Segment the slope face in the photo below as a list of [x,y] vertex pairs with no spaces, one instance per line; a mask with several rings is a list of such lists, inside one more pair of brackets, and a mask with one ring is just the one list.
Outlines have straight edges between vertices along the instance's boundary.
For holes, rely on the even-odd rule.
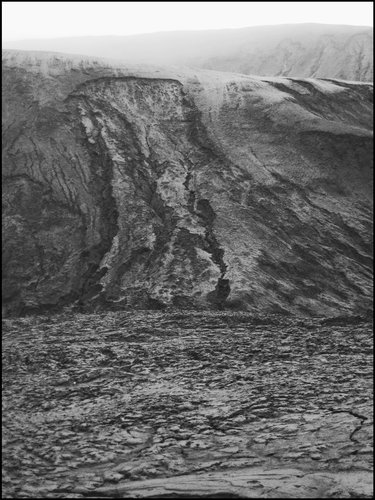
[[194,70],[150,68],[46,53],[35,54],[4,51],[3,60],[3,302],[7,314],[17,313],[74,304],[88,311],[98,306],[121,308],[234,308],[252,311],[318,315],[364,312],[371,308],[372,286],[372,85],[308,79],[262,78]]
[[291,24],[293,25],[264,26],[230,30],[168,32],[128,36],[80,37],[44,40],[29,40],[4,43],[3,48],[23,50],[54,51],[76,54],[123,59],[132,62],[186,66],[254,75],[327,78],[334,78],[359,81],[373,81],[373,29],[365,26],[349,26],[314,24]]

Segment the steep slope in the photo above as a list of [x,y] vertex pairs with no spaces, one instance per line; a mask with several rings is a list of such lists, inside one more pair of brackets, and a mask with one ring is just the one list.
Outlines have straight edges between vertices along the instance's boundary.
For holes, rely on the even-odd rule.
[[87,311],[99,306],[120,308],[235,308],[253,311],[317,315],[366,312],[372,305],[372,84],[300,78],[264,78],[209,71],[151,67],[58,54],[3,51],[3,303],[6,315],[74,304]]
[[275,76],[333,78],[361,81],[373,81],[373,29],[365,26],[332,25],[308,23],[272,26],[263,26],[226,30],[164,32],[127,36],[76,37],[45,40],[30,40],[5,42],[2,48],[23,50],[54,51],[92,56],[125,59],[129,62],[175,65],[266,76]]

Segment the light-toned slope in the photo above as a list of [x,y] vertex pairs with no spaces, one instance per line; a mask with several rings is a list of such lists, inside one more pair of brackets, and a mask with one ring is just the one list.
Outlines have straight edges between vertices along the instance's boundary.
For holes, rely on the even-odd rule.
[[333,314],[366,310],[371,307],[372,223],[372,85],[312,79],[267,78],[174,67],[163,68],[60,54],[3,51],[3,85],[4,285],[4,300],[8,311],[30,310],[75,303],[86,309],[100,304],[115,307],[228,307],[259,311],[280,311],[301,314]]
[[180,31],[125,36],[79,37],[44,40],[30,40],[7,42],[2,45],[6,49],[54,51],[101,57],[124,59],[128,62],[186,66],[247,74],[293,76],[298,77],[341,78],[348,80],[373,81],[373,28],[364,26],[329,25],[312,23],[271,26],[262,26],[228,30],[194,31]]

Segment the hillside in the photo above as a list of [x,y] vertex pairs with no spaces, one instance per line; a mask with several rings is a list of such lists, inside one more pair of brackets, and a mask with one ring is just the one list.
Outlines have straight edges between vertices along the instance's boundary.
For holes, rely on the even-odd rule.
[[373,81],[373,29],[367,26],[330,25],[310,23],[272,26],[261,26],[238,29],[200,31],[187,31],[165,32],[127,36],[74,37],[42,40],[28,40],[2,43],[4,49],[51,51],[110,58],[125,59],[129,63],[145,63],[184,66],[253,75],[326,78],[334,78],[361,81]]
[[69,304],[85,312],[100,307],[119,309],[147,308],[236,309],[262,313],[277,312],[304,315],[334,315],[366,312],[372,308],[372,84],[307,78],[259,77],[210,71],[128,64],[124,62],[61,54],[8,51],[3,51],[3,306],[5,314],[57,310]]
[[373,498],[373,470],[372,177],[372,84],[329,79],[258,77],[211,71],[129,64],[121,61],[53,53],[3,51],[3,191],[2,450],[3,456],[2,485],[4,498]]

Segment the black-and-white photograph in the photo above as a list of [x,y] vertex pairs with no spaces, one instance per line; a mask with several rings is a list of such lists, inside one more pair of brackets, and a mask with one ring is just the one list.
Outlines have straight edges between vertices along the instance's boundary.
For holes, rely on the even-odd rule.
[[2,11],[2,498],[136,498],[141,499],[246,498],[373,498],[373,2],[4,2]]

